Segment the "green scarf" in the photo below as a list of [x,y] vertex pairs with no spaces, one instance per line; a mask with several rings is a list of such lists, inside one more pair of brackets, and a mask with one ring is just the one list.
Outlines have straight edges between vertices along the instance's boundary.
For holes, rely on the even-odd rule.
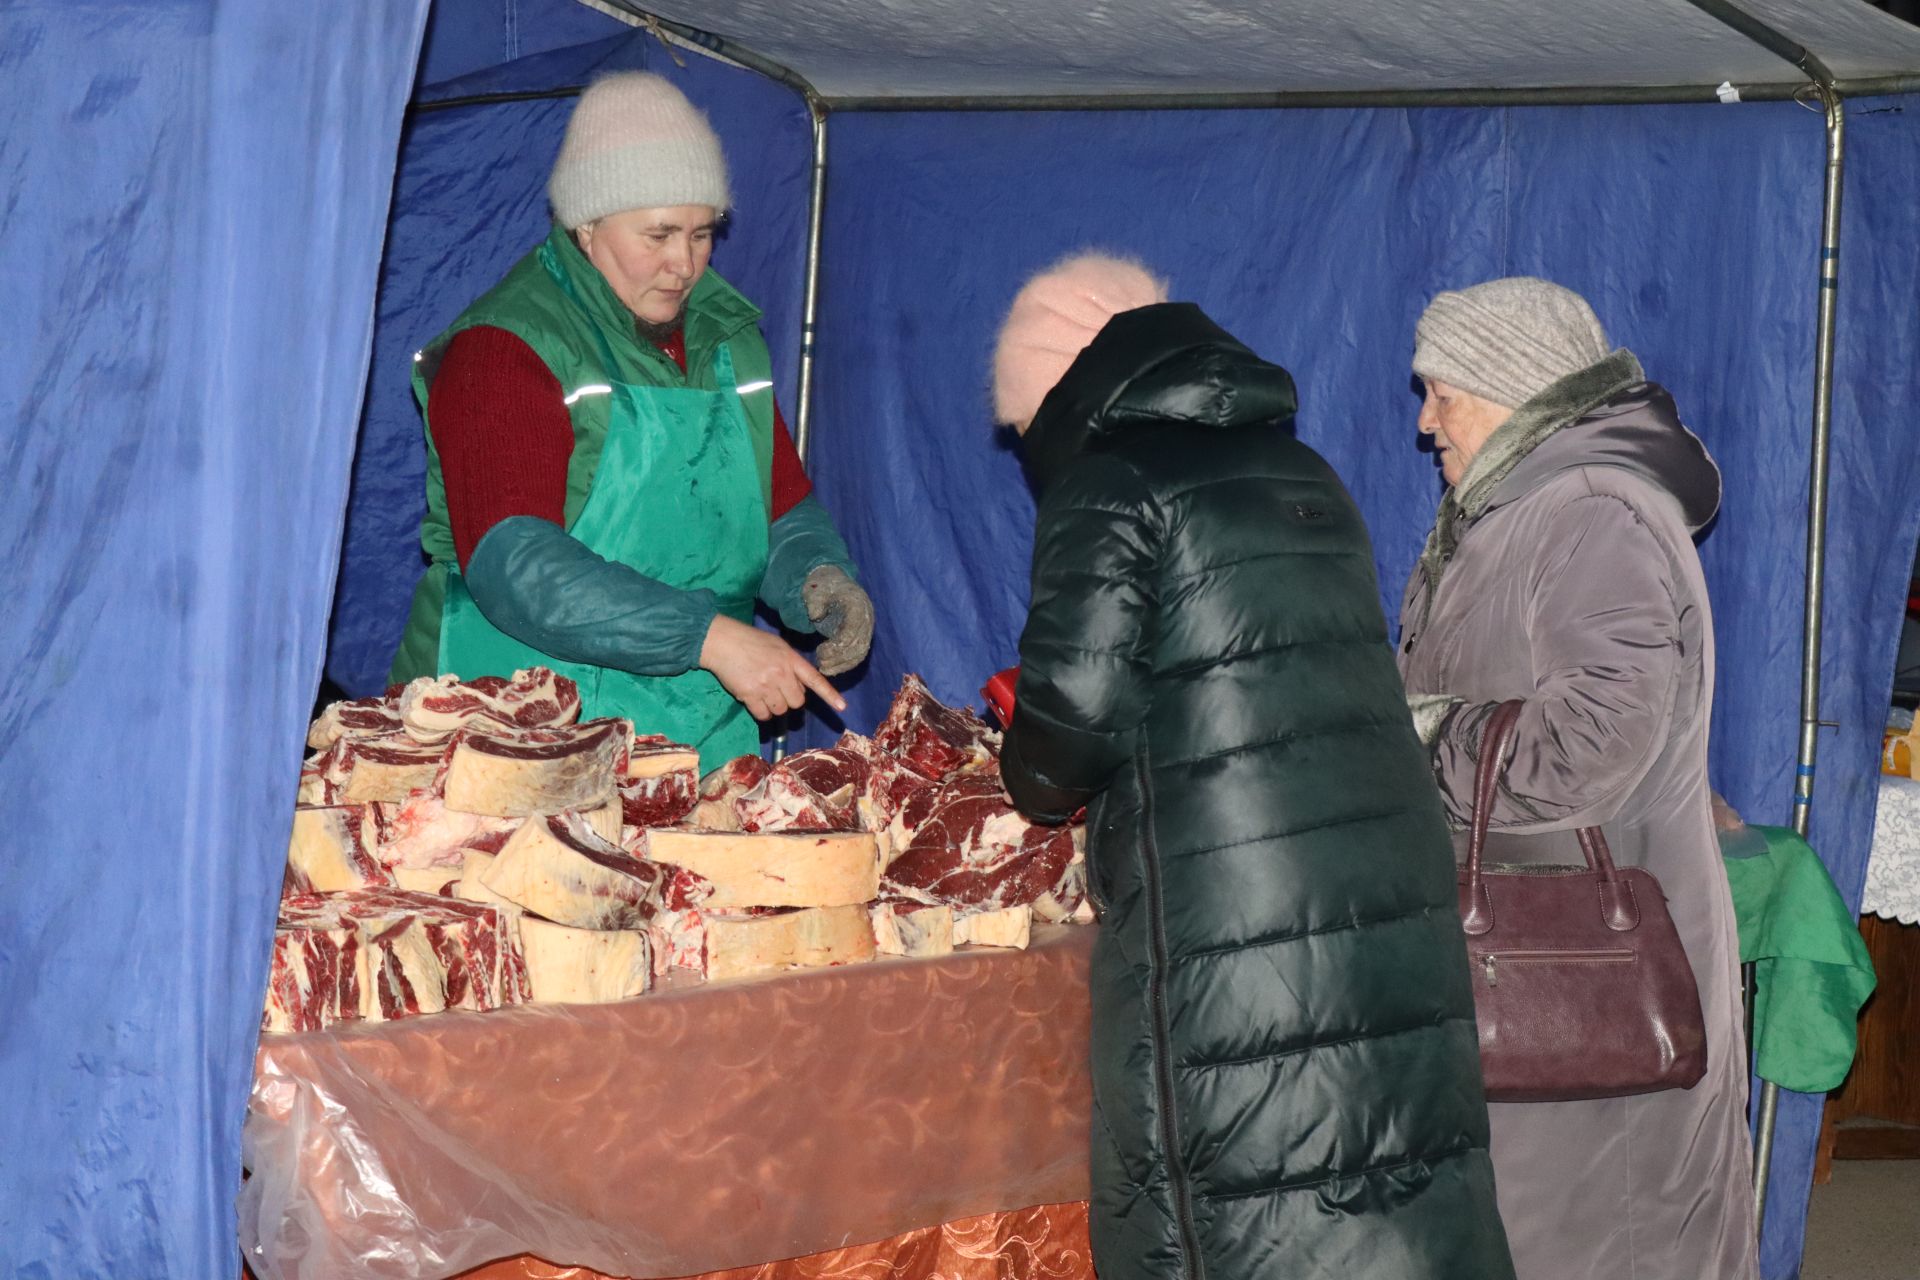
[[1625,389],[1646,379],[1637,358],[1624,348],[1587,367],[1555,381],[1516,408],[1508,419],[1490,435],[1461,478],[1443,499],[1418,564],[1426,583],[1415,636],[1425,629],[1445,566],[1450,562],[1466,529],[1487,509],[1497,489],[1519,463],[1550,436],[1581,419]]

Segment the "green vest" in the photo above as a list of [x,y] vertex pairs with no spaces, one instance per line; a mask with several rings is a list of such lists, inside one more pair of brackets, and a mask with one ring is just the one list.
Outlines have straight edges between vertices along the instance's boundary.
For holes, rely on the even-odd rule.
[[[587,501],[607,432],[610,397],[604,391],[611,382],[714,390],[716,353],[725,345],[741,388],[764,497],[770,510],[774,406],[769,355],[757,325],[761,313],[710,267],[695,284],[685,309],[686,372],[654,344],[637,337],[633,317],[564,229],[555,224],[548,237],[414,357],[413,388],[427,426],[427,512],[422,522],[421,543],[430,563],[415,592],[409,619],[389,677],[395,683],[438,673],[439,635],[449,571],[458,571],[441,470],[428,409],[430,385],[450,341],[465,329],[485,325],[512,332],[530,347],[554,375],[566,397],[574,435],[564,516],[570,529]],[[619,367],[608,370],[603,352],[610,354]]]

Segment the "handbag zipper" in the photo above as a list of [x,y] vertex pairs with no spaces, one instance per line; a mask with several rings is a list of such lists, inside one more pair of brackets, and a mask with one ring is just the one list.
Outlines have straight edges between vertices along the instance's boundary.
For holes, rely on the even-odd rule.
[[1483,974],[1489,987],[1498,986],[1498,964],[1503,961],[1509,964],[1614,963],[1632,963],[1636,953],[1626,949],[1575,951],[1517,951],[1483,954],[1482,959]]

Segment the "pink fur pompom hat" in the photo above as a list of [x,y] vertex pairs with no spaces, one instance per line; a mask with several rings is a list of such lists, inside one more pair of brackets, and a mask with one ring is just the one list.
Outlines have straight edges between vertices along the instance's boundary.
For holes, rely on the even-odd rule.
[[1075,359],[1115,314],[1166,301],[1167,287],[1137,263],[1101,254],[1089,253],[1073,256],[1031,278],[1016,295],[1000,333],[993,361],[993,394],[996,420],[1025,432],[1046,396],[1063,377]]

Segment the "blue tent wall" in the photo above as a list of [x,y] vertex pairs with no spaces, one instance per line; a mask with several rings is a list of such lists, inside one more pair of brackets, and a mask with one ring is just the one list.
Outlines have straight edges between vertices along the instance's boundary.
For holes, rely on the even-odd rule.
[[426,4],[348,0],[324,6],[212,3],[14,5],[0,15],[0,265],[16,324],[0,348],[0,542],[7,566],[7,608],[0,611],[0,806],[10,826],[0,877],[0,1078],[10,1117],[0,1168],[0,1274],[32,1280],[198,1280],[235,1274],[240,1136],[307,709],[319,674],[395,146]]
[[418,84],[434,85],[525,58],[629,32],[633,29],[620,20],[574,0],[432,0],[417,73]]
[[[419,111],[411,119],[403,148],[377,306],[372,374],[354,469],[354,486],[328,659],[328,674],[356,697],[382,689],[422,567],[418,529],[424,506],[425,442],[410,386],[411,356],[547,233],[546,179],[575,99],[563,97]],[[811,125],[799,96],[757,75],[684,52],[680,67],[652,35],[632,30],[614,38],[518,61],[420,91],[420,101],[581,85],[610,70],[646,69],[669,77],[704,106],[727,151],[736,208],[714,254],[714,265],[764,310],[780,402],[791,414],[795,401]]]
[[[1033,504],[1007,437],[990,429],[985,373],[994,330],[1019,282],[1048,261],[1089,244],[1138,255],[1260,352],[1289,365],[1301,384],[1300,434],[1339,468],[1368,517],[1391,610],[1440,496],[1430,459],[1416,449],[1407,363],[1414,319],[1434,290],[1518,271],[1550,275],[1589,295],[1613,335],[1667,384],[1726,472],[1727,503],[1702,552],[1718,609],[1719,673],[1713,758],[1715,784],[1756,821],[1787,820],[1796,740],[1814,284],[1822,147],[1818,116],[1784,104],[1708,107],[1227,113],[843,116],[833,120],[813,478],[847,534],[880,607],[874,658],[850,695],[849,724],[870,728],[904,670],[919,670],[942,698],[971,702],[984,675],[1013,660],[1024,609]],[[1910,498],[1917,457],[1913,238],[1910,193],[1920,135],[1899,103],[1856,104],[1834,499],[1826,711],[1845,731],[1827,738],[1813,838],[1857,904],[1871,823],[1875,754],[1919,510]],[[1784,1098],[1763,1271],[1772,1280],[1795,1272],[1820,1100]],[[816,720],[796,740],[817,743],[832,731]]]

